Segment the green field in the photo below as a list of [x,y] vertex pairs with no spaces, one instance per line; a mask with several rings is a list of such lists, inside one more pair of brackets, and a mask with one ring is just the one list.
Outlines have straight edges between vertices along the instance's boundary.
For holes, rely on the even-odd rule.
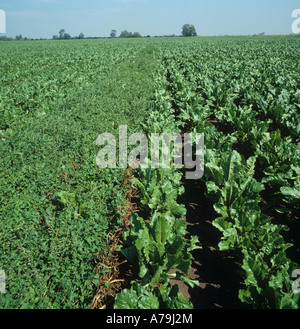
[[[159,133],[190,132],[205,133],[205,173],[201,181],[207,186],[203,202],[210,200],[217,215],[212,224],[217,234],[222,236],[216,248],[225,253],[236,253],[243,287],[238,294],[240,301],[254,308],[300,308],[299,294],[293,291],[293,272],[299,268],[300,229],[300,113],[300,37],[223,37],[169,38],[4,42],[0,46],[0,247],[0,268],[6,273],[6,294],[0,294],[0,308],[89,308],[96,292],[99,279],[95,255],[105,251],[107,235],[122,226],[120,211],[130,185],[122,186],[125,169],[99,169],[96,163],[98,134],[108,132],[118,136],[119,125],[127,125],[130,132]],[[177,199],[186,192],[182,187],[183,171],[172,167],[168,169],[137,169],[133,182],[140,193],[140,213],[132,215],[131,230],[125,233],[121,252],[137,268],[139,280],[116,297],[115,308],[192,308],[193,304],[180,293],[177,286],[170,287],[171,271],[177,271],[176,278],[194,289],[200,283],[187,277],[189,270],[204,246],[197,235],[186,241],[185,207]]]
[[94,278],[97,274],[94,260],[95,254],[105,248],[107,234],[120,225],[118,211],[124,198],[124,191],[121,184],[124,174],[122,170],[100,170],[96,164],[96,156],[99,149],[96,145],[97,136],[103,132],[116,132],[120,124],[127,124],[132,131],[137,131],[144,118],[152,92],[152,57],[144,43],[130,43],[122,41],[118,43],[86,41],[78,42],[45,42],[7,43],[1,45],[1,151],[0,197],[1,201],[1,250],[0,263],[7,276],[7,294],[1,296],[1,306],[7,308],[81,308],[89,305],[95,291]]

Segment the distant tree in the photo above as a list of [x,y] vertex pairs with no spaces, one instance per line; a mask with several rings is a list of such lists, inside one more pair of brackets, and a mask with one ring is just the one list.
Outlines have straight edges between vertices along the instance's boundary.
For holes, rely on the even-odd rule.
[[80,33],[78,37],[80,39],[84,39],[84,34],[82,33]]
[[19,36],[18,34],[15,38],[15,40],[19,41],[23,40],[23,38],[21,34]]
[[[67,33],[65,33],[65,29],[61,29],[59,32],[59,34],[58,39],[63,40],[71,39],[71,35]],[[57,36],[53,36],[53,40],[55,37],[55,40]]]
[[53,35],[52,39],[54,40],[58,40],[59,38],[59,36],[57,35]]
[[13,38],[9,38],[5,36],[0,36],[0,41],[13,41],[14,39]]
[[111,39],[112,38],[116,38],[117,34],[117,31],[116,30],[112,30],[110,34]]
[[140,38],[143,36],[138,32],[134,32],[131,37],[136,38]]
[[64,33],[64,37],[62,37],[66,40],[67,40],[71,39],[71,35],[67,33]]
[[65,29],[61,29],[59,32],[59,39],[64,39],[64,37]]
[[120,38],[138,38],[142,37],[140,33],[138,32],[133,32],[135,33],[129,32],[126,30],[124,31],[122,31],[120,35]]
[[120,33],[120,38],[128,38],[130,34],[127,30],[125,30]]
[[182,35],[185,37],[197,36],[197,33],[194,25],[189,24],[185,24],[182,28]]

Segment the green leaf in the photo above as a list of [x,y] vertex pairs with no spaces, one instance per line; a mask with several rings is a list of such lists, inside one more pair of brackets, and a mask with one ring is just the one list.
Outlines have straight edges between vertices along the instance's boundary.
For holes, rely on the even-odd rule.
[[142,309],[159,309],[159,303],[158,299],[151,291],[135,282],[134,282],[130,289],[126,289],[121,292],[123,293],[118,294],[115,299],[114,309],[129,309],[133,310]]

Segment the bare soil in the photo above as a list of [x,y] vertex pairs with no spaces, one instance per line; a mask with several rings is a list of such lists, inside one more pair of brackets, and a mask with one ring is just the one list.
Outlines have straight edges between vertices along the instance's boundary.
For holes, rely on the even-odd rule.
[[217,250],[221,235],[217,229],[213,227],[212,222],[217,216],[213,209],[213,203],[205,197],[205,183],[197,180],[183,180],[183,184],[185,188],[185,192],[178,202],[184,204],[187,210],[186,220],[187,224],[187,240],[193,235],[198,236],[202,249],[198,249],[193,252],[194,261],[191,268],[189,277],[200,282],[200,287],[190,288],[184,283],[173,280],[171,284],[178,284],[180,290],[186,298],[190,299],[196,309],[244,309],[248,307],[245,304],[241,303],[238,297],[238,291],[243,288],[241,277],[243,275],[239,271],[240,267],[236,263],[241,257],[237,254]]

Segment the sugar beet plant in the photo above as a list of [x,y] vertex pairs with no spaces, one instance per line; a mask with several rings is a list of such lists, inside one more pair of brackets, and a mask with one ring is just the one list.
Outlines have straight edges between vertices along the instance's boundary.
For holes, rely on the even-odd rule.
[[[116,296],[114,309],[143,309],[147,308],[156,309],[190,309],[194,306],[180,293],[177,285],[170,287],[170,278],[183,281],[192,287],[200,283],[188,278],[188,273],[193,261],[192,251],[198,248],[198,238],[193,236],[190,241],[186,241],[186,224],[183,217],[186,213],[185,206],[177,203],[178,196],[184,193],[184,189],[180,184],[182,176],[178,169],[173,166],[169,169],[155,168],[138,169],[138,177],[132,180],[133,184],[140,189],[140,203],[149,215],[148,221],[134,213],[131,222],[131,229],[124,234],[124,244],[121,253],[138,268],[140,281],[133,283],[130,289],[126,289]],[[172,133],[179,132],[175,121],[174,110],[171,105],[169,94],[165,87],[167,83],[165,69],[162,63],[156,73],[156,92],[152,111],[143,127],[147,134],[167,132]]]
[[[257,308],[299,308],[299,294],[293,292],[291,274],[300,266],[287,256],[287,251],[294,245],[284,241],[283,232],[288,230],[287,223],[274,224],[263,210],[273,208],[286,213],[294,211],[293,222],[297,220],[299,189],[299,172],[300,164],[299,141],[294,132],[298,130],[299,116],[296,112],[299,105],[299,76],[295,76],[295,68],[299,66],[298,51],[299,40],[289,38],[284,46],[288,51],[291,57],[283,59],[280,55],[283,46],[274,40],[263,40],[255,44],[240,38],[241,44],[228,42],[214,47],[192,43],[188,49],[183,49],[180,45],[165,55],[173,101],[182,127],[205,134],[205,179],[207,190],[207,197],[213,200],[215,212],[220,216],[214,220],[213,225],[224,234],[218,248],[223,251],[236,250],[242,254],[241,268],[244,272],[245,289],[239,291],[239,299]],[[261,193],[266,189],[271,191],[267,206],[261,207]],[[278,209],[282,200],[290,206]],[[290,123],[286,118],[295,118]]]

